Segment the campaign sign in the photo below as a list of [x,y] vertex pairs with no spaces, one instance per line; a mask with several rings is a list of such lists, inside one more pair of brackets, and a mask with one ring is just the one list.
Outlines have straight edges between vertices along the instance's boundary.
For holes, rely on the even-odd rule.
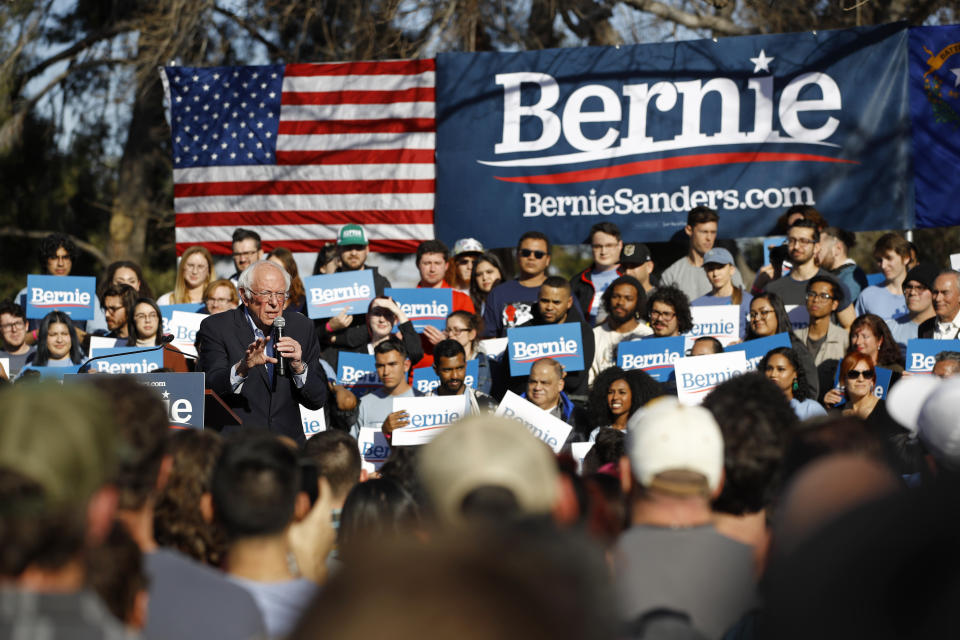
[[339,353],[337,375],[340,384],[349,389],[359,398],[373,390],[383,386],[376,372],[375,357],[371,354],[356,353],[343,351]]
[[[416,390],[426,394],[433,391],[439,387],[440,381],[436,373],[432,367],[421,367],[413,370],[413,385]],[[467,362],[464,383],[467,387],[476,389],[476,384],[479,374],[478,360],[474,359]]]
[[89,338],[89,348],[88,357],[92,357],[92,353],[94,349],[98,349],[111,348],[116,346],[120,340],[116,338],[112,338],[101,336],[97,336],[91,335]]
[[[131,375],[143,385],[157,391],[166,408],[170,427],[180,429],[188,428],[202,429],[204,424],[205,392],[205,374],[200,372],[192,373],[182,373],[163,372],[159,373],[140,373]],[[77,379],[86,379],[87,374],[78,374]]]
[[389,456],[390,452],[390,444],[380,428],[361,428],[358,437],[358,445],[362,460],[362,468],[371,473],[380,469]]
[[698,405],[702,403],[704,397],[718,385],[722,382],[747,371],[746,357],[743,351],[734,351],[723,353],[681,358],[674,364],[675,370],[678,400],[684,405]]
[[194,303],[180,304],[158,305],[161,313],[162,321],[162,330],[164,334],[169,334],[173,333],[170,327],[173,312],[178,311],[190,313],[199,313],[205,306]]
[[307,408],[299,404],[299,409],[305,438],[308,439],[320,432],[326,430],[326,424],[323,408],[312,410]]
[[91,357],[109,356],[91,363],[87,369],[100,373],[121,374],[149,373],[163,367],[163,350],[146,347],[91,347]]
[[202,321],[209,316],[204,314],[196,313],[192,313],[176,310],[172,312],[169,325],[170,331],[168,332],[174,336],[173,345],[186,355],[197,356],[197,352],[194,344],[196,335]]
[[[875,386],[873,392],[879,398],[885,398],[891,382],[892,370],[881,367],[875,367]],[[834,384],[834,388],[840,388],[840,367],[838,366],[835,373]],[[846,397],[844,392],[844,398],[833,407],[842,407],[846,402]],[[845,383],[843,387],[845,390],[846,381],[842,381]]]
[[913,373],[932,373],[936,354],[945,351],[960,352],[960,340],[910,339],[907,344],[906,363],[906,371]]
[[405,446],[426,444],[442,432],[447,426],[463,418],[467,408],[465,395],[451,396],[405,397],[393,398],[392,411],[407,411],[409,423],[406,427],[395,429],[392,434],[392,446]]
[[359,270],[310,276],[302,279],[306,291],[307,313],[310,318],[331,318],[343,312],[352,315],[365,313],[371,300],[375,297],[375,289],[371,269]]
[[452,311],[452,289],[446,288],[386,288],[385,295],[392,298],[409,318],[418,333],[422,333],[426,326],[432,326],[443,332],[446,327],[446,318]]
[[744,351],[747,362],[747,371],[755,371],[760,361],[770,350],[781,347],[791,348],[792,344],[788,333],[783,332],[774,335],[755,339],[734,345],[725,348],[725,352]]
[[[34,375],[38,375],[42,378],[47,378],[61,380],[68,375],[77,374],[78,369],[78,365],[60,366],[36,366],[27,364],[23,367],[17,376],[17,380]],[[28,373],[29,372],[37,372],[35,373]]]
[[562,421],[511,391],[507,391],[494,414],[517,420],[521,423],[536,437],[548,445],[556,453],[560,452],[572,430],[572,426]]
[[741,320],[740,305],[728,304],[722,305],[692,306],[691,310],[693,325],[692,329],[686,335],[686,349],[692,348],[693,342],[699,337],[714,337],[725,346],[740,339],[740,330]]
[[26,317],[30,319],[41,319],[51,311],[57,310],[65,313],[75,320],[93,320],[96,301],[96,281],[95,277],[79,276],[56,276],[31,274],[27,276]]
[[521,376],[528,375],[533,362],[544,357],[548,357],[562,364],[565,371],[578,371],[584,369],[583,352],[581,341],[581,328],[579,323],[565,323],[559,324],[513,328],[507,330],[510,376]]
[[809,313],[805,305],[784,305],[784,308],[790,320],[791,325],[794,330],[805,328],[809,326]]
[[623,370],[641,369],[659,382],[666,382],[674,377],[673,364],[685,355],[685,339],[683,335],[674,337],[650,338],[622,342],[617,345],[617,363]]

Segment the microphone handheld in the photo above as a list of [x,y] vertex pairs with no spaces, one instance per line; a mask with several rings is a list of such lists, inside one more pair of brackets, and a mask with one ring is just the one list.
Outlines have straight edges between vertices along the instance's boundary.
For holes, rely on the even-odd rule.
[[[274,352],[277,358],[276,371],[279,376],[286,376],[286,369],[285,360],[277,349],[276,342],[274,345]],[[276,332],[276,341],[279,342],[284,336],[285,320],[282,316],[275,318],[274,325]]]

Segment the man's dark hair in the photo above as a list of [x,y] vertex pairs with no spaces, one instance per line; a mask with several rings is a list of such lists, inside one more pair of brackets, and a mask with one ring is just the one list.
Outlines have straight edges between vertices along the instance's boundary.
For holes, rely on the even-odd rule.
[[141,508],[149,497],[157,490],[157,480],[165,450],[165,442],[170,430],[167,411],[157,391],[145,386],[132,377],[123,375],[94,375],[89,382],[106,397],[117,424],[120,443],[123,451],[115,483],[119,491],[119,509],[131,510]]
[[800,228],[811,229],[813,232],[813,240],[815,243],[820,241],[820,230],[818,226],[814,221],[804,218],[802,218],[794,222],[790,227],[790,229],[795,228]]
[[316,462],[319,476],[326,478],[335,497],[344,498],[350,490],[359,480],[362,462],[356,439],[345,432],[331,429],[319,433],[311,437],[303,446],[303,454]]
[[435,364],[442,358],[451,358],[462,354],[465,358],[465,351],[463,347],[458,341],[451,339],[444,339],[435,346],[433,352]]
[[243,228],[238,228],[233,231],[231,243],[233,244],[250,239],[255,241],[257,250],[261,250],[261,237],[257,232]]
[[17,303],[10,301],[5,301],[0,304],[0,314],[9,314],[21,319],[25,320],[25,310]]
[[688,333],[693,328],[692,315],[690,308],[689,301],[685,293],[681,290],[673,286],[661,286],[654,291],[647,300],[647,303],[644,317],[648,322],[650,319],[650,313],[655,302],[666,304],[672,307],[676,315],[678,323],[678,329],[680,334]]
[[841,291],[839,287],[839,282],[830,276],[816,275],[807,282],[806,289],[807,292],[811,291],[812,285],[819,283],[827,283],[831,288],[831,294],[834,300],[839,302],[841,298]]
[[71,261],[76,261],[78,257],[78,250],[76,244],[68,235],[57,232],[47,236],[41,241],[39,253],[41,259],[44,263],[48,260],[56,258],[57,250],[62,247],[68,252]]
[[935,356],[935,363],[946,361],[953,361],[960,365],[960,352],[956,351],[939,351]]
[[403,359],[409,358],[409,355],[405,346],[401,341],[393,337],[390,337],[377,344],[374,348],[374,355],[385,354],[394,351],[399,352]]
[[856,238],[855,234],[845,229],[830,226],[822,230],[822,234],[835,238],[843,244],[848,252],[856,245]]
[[621,232],[616,224],[611,222],[599,222],[592,226],[587,237],[587,243],[592,244],[594,233],[601,232],[613,236],[620,240],[622,239]]
[[100,296],[100,304],[105,307],[105,300],[108,296],[113,297],[120,297],[123,305],[126,309],[128,317],[132,314],[136,301],[139,296],[138,292],[130,286],[125,284],[110,284],[103,289]]
[[537,231],[528,231],[521,235],[517,244],[517,250],[519,251],[524,241],[528,239],[533,239],[545,241],[547,254],[549,254],[551,250],[551,244],[549,238],[544,233]]
[[214,511],[230,540],[281,533],[293,519],[297,495],[299,491],[300,475],[296,453],[274,435],[264,430],[237,433],[225,441],[222,453],[214,468],[211,485]]
[[736,515],[758,512],[771,504],[779,486],[778,478],[788,436],[796,427],[798,421],[785,396],[775,384],[759,372],[752,372],[731,378],[717,386],[703,401],[703,406],[712,413],[722,432],[725,452],[724,456],[725,480],[721,495],[714,501],[714,508],[719,511]]
[[593,446],[586,455],[583,464],[583,477],[597,472],[599,468],[611,463],[616,464],[622,456],[626,455],[625,450],[625,432],[612,428],[601,428],[598,432]]
[[705,206],[700,206],[692,208],[688,214],[687,223],[690,227],[694,227],[700,224],[711,222],[717,223],[719,220],[718,214],[715,210]]
[[439,253],[443,255],[444,262],[449,259],[449,249],[444,243],[439,240],[434,239],[422,242],[418,247],[416,253],[416,263],[418,266],[423,255],[430,253]]
[[703,342],[711,345],[712,353],[716,354],[725,352],[722,343],[716,338],[712,336],[705,336],[698,338],[694,342],[694,346],[698,343]]
[[628,285],[635,288],[637,295],[636,309],[638,315],[643,313],[646,305],[646,293],[639,281],[632,276],[624,275],[619,277],[610,283],[610,284],[603,293],[601,299],[603,309],[609,315],[611,311],[611,302],[614,288],[621,285]]
[[571,291],[571,286],[569,281],[561,276],[548,276],[541,285],[541,287],[549,287],[564,290],[569,294]]

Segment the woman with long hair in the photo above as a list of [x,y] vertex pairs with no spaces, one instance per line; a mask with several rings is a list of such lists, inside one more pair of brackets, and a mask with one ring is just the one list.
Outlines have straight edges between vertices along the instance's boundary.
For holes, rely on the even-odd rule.
[[133,288],[137,293],[139,297],[153,297],[152,291],[149,285],[144,278],[141,266],[136,262],[125,260],[116,261],[108,265],[100,282],[98,294],[102,294],[102,290],[111,285],[124,284]]
[[796,353],[798,361],[810,388],[809,398],[819,398],[820,388],[819,376],[812,356],[804,344],[793,333],[793,328],[782,301],[778,294],[770,292],[761,292],[754,295],[750,305],[749,322],[744,341],[771,336],[780,333],[787,333],[792,347]]
[[[150,347],[160,345],[164,335],[162,329],[162,315],[156,302],[148,298],[139,298],[134,305],[128,329],[129,335],[128,342],[131,346],[144,347]],[[174,345],[166,345],[163,349],[163,366],[176,372],[190,372],[185,357]]]
[[27,358],[26,364],[36,367],[65,367],[82,364],[84,359],[79,338],[69,316],[61,311],[50,311],[41,321],[38,332],[36,351]]
[[816,400],[812,394],[810,386],[795,350],[787,347],[780,347],[771,350],[762,358],[758,366],[758,371],[776,384],[784,394],[798,418],[802,420],[820,415],[826,415],[826,411]]
[[215,278],[213,259],[209,251],[201,246],[192,246],[185,251],[181,258],[178,268],[175,286],[174,290],[163,295],[156,301],[160,305],[174,304],[203,303],[203,291]]
[[485,252],[478,257],[474,265],[469,288],[471,298],[478,315],[482,318],[484,311],[485,301],[494,287],[504,281],[505,275],[501,262],[493,252]]
[[297,264],[291,251],[283,247],[279,247],[268,253],[267,258],[282,268],[289,274],[291,281],[289,292],[284,307],[303,313],[305,313],[306,307],[306,301],[305,288],[303,282],[299,276]]
[[890,369],[896,373],[903,373],[905,362],[900,350],[885,321],[877,315],[867,313],[860,316],[854,320],[849,330],[850,340],[848,354],[856,352],[868,356],[874,366],[879,366]]

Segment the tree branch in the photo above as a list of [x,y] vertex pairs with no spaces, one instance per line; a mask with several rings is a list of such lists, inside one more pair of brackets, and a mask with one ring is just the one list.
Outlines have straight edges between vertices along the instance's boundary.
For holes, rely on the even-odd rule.
[[[25,230],[13,227],[0,227],[0,237],[17,237],[33,239],[42,239],[55,232],[42,230]],[[71,234],[63,234],[68,237],[76,244],[78,248],[89,254],[97,260],[102,266],[106,267],[110,262],[106,254],[97,247]]]
[[116,25],[112,27],[90,34],[73,45],[53,56],[42,61],[32,68],[23,73],[20,79],[23,83],[42,73],[49,67],[63,60],[72,58],[80,52],[88,48],[92,45],[100,41],[111,38],[126,30],[126,28]]
[[759,29],[739,25],[724,17],[713,15],[703,15],[691,13],[670,6],[657,0],[621,0],[622,3],[633,8],[692,29],[703,29],[712,31],[719,34],[732,36],[759,33]]
[[267,47],[271,54],[279,57],[283,56],[284,52],[281,48],[274,43],[266,39],[260,32],[255,25],[248,20],[239,16],[232,12],[219,6],[214,6],[214,11],[220,14],[239,25],[251,35],[256,40],[260,42]]

